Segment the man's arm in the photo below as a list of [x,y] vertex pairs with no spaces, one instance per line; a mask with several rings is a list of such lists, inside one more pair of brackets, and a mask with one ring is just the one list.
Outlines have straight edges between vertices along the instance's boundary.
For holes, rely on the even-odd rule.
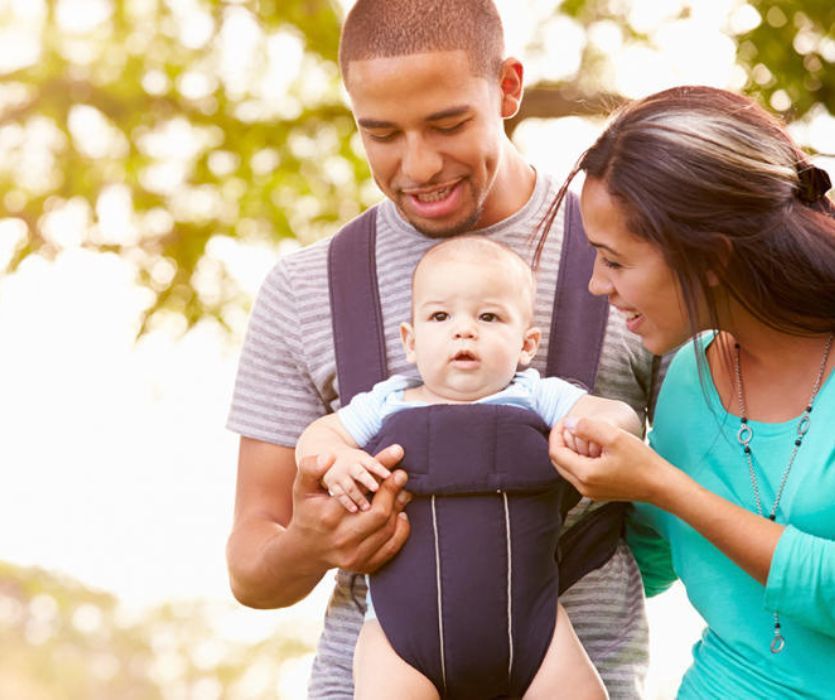
[[[370,572],[381,566],[399,550],[409,533],[409,525],[403,510],[409,495],[402,491],[407,477],[402,470],[395,471],[374,496],[370,511],[350,514],[321,488],[320,482],[333,460],[307,456],[296,470],[294,449],[241,437],[233,528],[227,544],[227,560],[233,593],[242,604],[256,608],[286,607],[304,598],[329,569],[337,566],[351,571]],[[402,459],[402,449],[391,446],[375,456],[386,468],[392,468]]]

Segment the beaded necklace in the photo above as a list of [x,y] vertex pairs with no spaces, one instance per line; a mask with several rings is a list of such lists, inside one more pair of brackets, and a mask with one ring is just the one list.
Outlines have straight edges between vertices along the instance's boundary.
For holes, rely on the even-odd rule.
[[[775,522],[778,507],[788,478],[798,452],[811,425],[810,417],[815,399],[820,389],[833,342],[833,334],[830,334],[826,341],[820,366],[807,404],[798,422],[793,449],[782,475],[768,519]],[[742,447],[750,478],[757,512],[760,516],[764,517],[757,477],[755,472],[750,444],[755,434],[748,421],[740,359],[740,346],[737,342],[734,353],[737,394],[740,416],[740,426],[737,432],[737,439]],[[779,613],[774,611],[774,634],[770,646],[771,653],[780,653],[785,645],[785,639],[782,634]]]

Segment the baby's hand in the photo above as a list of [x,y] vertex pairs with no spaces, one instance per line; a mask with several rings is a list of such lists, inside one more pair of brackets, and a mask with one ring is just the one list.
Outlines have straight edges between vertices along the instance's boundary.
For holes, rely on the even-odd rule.
[[322,478],[322,483],[332,497],[337,498],[342,505],[350,512],[355,513],[359,509],[366,511],[371,507],[359,485],[371,492],[376,492],[379,487],[378,482],[374,475],[384,479],[390,476],[390,471],[370,455],[362,450],[351,448],[344,448],[335,453],[334,463]]
[[594,458],[599,457],[602,453],[602,447],[598,444],[594,442],[586,440],[574,434],[573,429],[576,419],[569,417],[563,421],[559,421],[552,429],[551,434],[551,443],[554,444],[555,439],[561,440],[561,446],[565,446],[579,455]]

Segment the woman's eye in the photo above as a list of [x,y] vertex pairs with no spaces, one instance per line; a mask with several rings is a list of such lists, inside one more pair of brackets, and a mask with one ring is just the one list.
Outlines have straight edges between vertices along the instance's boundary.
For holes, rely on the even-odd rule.
[[431,313],[430,320],[435,321],[443,321],[447,320],[450,316],[445,312],[439,311],[432,314]]
[[622,265],[621,264],[601,256],[601,260],[604,266],[611,269],[621,269]]

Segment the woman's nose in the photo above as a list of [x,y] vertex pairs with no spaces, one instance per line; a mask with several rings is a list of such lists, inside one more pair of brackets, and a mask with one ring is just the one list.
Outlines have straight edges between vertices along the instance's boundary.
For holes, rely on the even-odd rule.
[[593,272],[588,284],[588,289],[591,294],[597,296],[610,295],[614,290],[613,286],[607,275],[601,271],[599,263],[596,261],[593,267]]

